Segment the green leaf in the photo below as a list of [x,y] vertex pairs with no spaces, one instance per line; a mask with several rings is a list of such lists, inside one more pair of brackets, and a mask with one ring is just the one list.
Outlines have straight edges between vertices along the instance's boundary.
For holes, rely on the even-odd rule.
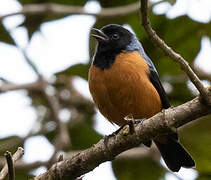
[[64,71],[57,73],[55,74],[58,75],[73,76],[78,76],[86,80],[88,80],[88,76],[89,66],[91,65],[87,64],[75,64],[77,65],[73,65],[64,70]]
[[[163,15],[158,16],[152,15],[150,17],[153,28],[162,39],[173,49],[177,52],[181,54],[189,63],[192,63],[198,53],[200,49],[200,41],[203,35],[208,35],[211,30],[211,24],[205,24],[197,22],[193,20],[186,16],[178,17],[174,19],[168,19]],[[142,42],[147,53],[152,59],[155,63],[161,75],[166,73],[171,74],[181,74],[182,72],[179,67],[174,65],[177,65],[170,58],[166,57],[160,49],[153,47],[151,43],[149,43],[149,39],[143,38]]]
[[100,1],[101,6],[104,7],[112,7],[126,5],[136,2],[138,1],[136,0],[123,0],[125,1],[119,0],[112,1],[110,0],[111,1],[105,0],[98,0],[99,3]]
[[115,175],[118,180],[131,180],[135,179],[146,180],[156,180],[160,179],[165,176],[165,171],[159,164],[155,162],[150,158],[137,158],[139,159],[125,160],[114,160],[112,163],[113,170]]
[[1,21],[0,23],[0,41],[6,43],[13,45],[15,45],[15,43],[13,39],[10,35],[8,31],[7,31]]
[[196,162],[196,169],[201,177],[207,177],[211,175],[211,165],[210,167],[211,161],[211,155],[210,151],[211,147],[211,140],[210,142],[211,137],[211,133],[210,126],[211,128],[211,123],[210,119],[211,117],[210,115],[206,117],[205,117],[199,121],[193,122],[183,130],[180,134],[180,138],[182,143],[192,155]]
[[24,140],[21,138],[17,136],[12,136],[8,137],[0,139],[0,155],[2,155],[7,151],[11,151],[13,153],[19,148],[17,147],[21,147],[19,146],[23,147]]
[[198,176],[197,180],[210,180],[211,178],[211,172],[210,172],[206,174],[199,174],[199,178]]
[[27,168],[26,170],[24,169],[19,170],[21,169],[16,170],[15,168],[15,179],[18,180],[28,180],[34,177],[33,175],[32,177],[31,173],[30,175]]
[[22,26],[26,28],[27,29],[28,37],[29,41],[32,37],[32,36],[34,33],[35,32],[39,30],[41,24],[44,20],[46,15],[44,14],[41,14],[37,15],[29,15],[25,16],[25,18],[24,22],[20,25],[18,26],[20,27]]
[[76,150],[85,149],[91,147],[92,145],[97,143],[102,137],[102,136],[97,133],[93,128],[94,127],[86,122],[73,126],[70,126],[69,131],[71,139],[71,141],[72,145],[71,150]]

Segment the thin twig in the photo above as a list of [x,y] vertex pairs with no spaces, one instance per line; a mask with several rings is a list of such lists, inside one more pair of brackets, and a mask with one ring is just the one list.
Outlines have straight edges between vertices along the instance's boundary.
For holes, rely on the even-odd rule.
[[12,158],[12,156],[11,152],[7,151],[6,152],[5,154],[4,154],[6,158],[8,167],[9,180],[14,180],[15,178],[15,173],[14,166]]
[[[21,11],[15,12],[0,16],[0,21],[1,21],[5,18],[12,16],[24,14],[22,15],[38,15],[46,13],[50,13],[59,15],[64,16],[76,14],[93,16],[101,18],[111,18],[117,16],[126,16],[139,11],[140,3],[138,0],[137,2],[122,6],[109,8],[101,8],[101,11],[96,13],[92,12],[87,12],[84,8],[84,7],[77,6],[65,5],[53,3],[32,4],[25,5],[23,6]],[[165,0],[161,1],[159,1],[154,3],[150,2],[149,2],[148,6],[151,7],[155,5],[165,1]]]
[[[70,145],[70,139],[67,128],[66,124],[60,121],[59,115],[60,109],[61,109],[59,100],[56,96],[56,91],[54,87],[46,80],[44,78],[41,73],[33,62],[28,56],[24,49],[21,50],[24,56],[27,63],[33,70],[37,75],[39,79],[38,79],[40,87],[40,89],[44,94],[49,104],[50,108],[52,111],[55,121],[57,124],[59,130],[58,135],[55,140],[55,153],[57,153],[57,151],[62,150],[66,147]],[[51,87],[53,88],[55,92],[53,93],[48,93],[48,88],[49,88]],[[54,157],[50,158],[53,159]]]
[[[27,63],[33,70],[37,75],[39,77],[38,81],[40,86],[41,91],[43,92],[46,98],[54,116],[55,121],[57,124],[59,131],[58,135],[55,140],[55,153],[57,153],[57,151],[62,150],[66,147],[70,145],[70,139],[67,128],[66,124],[60,121],[59,116],[60,109],[61,109],[59,100],[56,96],[56,91],[54,87],[46,80],[44,78],[39,70],[33,62],[29,57],[24,49],[20,49],[23,54]],[[48,94],[48,88],[49,88],[51,87],[53,88],[55,92],[50,94],[49,92]],[[53,159],[54,157],[50,158]]]
[[[208,89],[205,88],[202,83],[198,77],[193,71],[186,60],[179,54],[173,51],[156,33],[151,27],[150,22],[147,15],[147,8],[148,8],[147,4],[148,0],[141,0],[141,10],[142,24],[145,30],[150,38],[158,47],[162,49],[165,54],[175,61],[180,64],[181,69],[184,70],[192,82],[198,90],[205,101],[207,101],[209,98],[206,97],[210,94],[209,93]],[[211,104],[211,102],[206,102],[209,104]]]
[[[58,126],[59,131],[58,135],[60,136],[56,137],[55,141],[54,145],[55,144],[56,151],[62,150],[64,148],[70,145],[70,138],[69,136],[67,127],[65,123],[61,122],[60,118],[59,117],[59,112],[61,108],[60,106],[59,99],[55,96],[56,92],[53,93],[55,94],[49,94],[47,90],[51,85],[49,85],[47,81],[46,81],[42,78],[41,80],[43,81],[42,85],[43,91],[48,101],[50,107],[54,116],[56,122]],[[54,88],[53,86],[52,88]]]
[[15,90],[37,90],[35,89],[40,90],[40,81],[38,81],[34,82],[25,84],[20,84],[6,83],[2,83],[2,85],[0,85],[0,93],[2,93]]
[[[24,153],[24,149],[21,147],[19,147],[17,151],[16,151],[12,157],[13,165]],[[0,180],[3,180],[6,176],[8,173],[8,166],[9,165],[5,164],[0,173]]]
[[59,100],[54,93],[50,95],[47,91],[47,88],[51,86],[43,77],[42,75],[36,66],[31,59],[30,59],[25,51],[26,50],[20,49],[24,56],[27,64],[29,65],[36,74],[38,76],[38,80],[36,82],[27,84],[18,85],[9,83],[7,84],[4,83],[1,87],[0,85],[0,93],[5,92],[12,90],[25,89],[36,89],[42,91],[46,98],[53,113],[55,121],[57,124],[59,131],[58,136],[55,141],[56,148],[56,152],[70,145],[70,139],[67,128],[66,124],[60,121],[59,117],[60,105]]
[[57,160],[57,162],[63,161],[64,159],[64,158],[63,154],[60,154]]
[[28,65],[29,63],[29,65],[38,76],[41,76],[41,74],[36,66],[33,61],[31,61],[27,54],[25,50],[21,49],[20,49],[27,63]]
[[[29,171],[37,168],[41,166],[47,166],[48,162],[49,161],[36,161],[31,163],[27,163],[21,160],[18,160],[14,165],[16,170],[22,170],[24,169],[25,171]],[[4,166],[5,164],[5,159],[3,162],[3,158],[0,158],[0,167]]]
[[135,12],[138,12],[140,6],[140,2],[136,2],[128,5],[118,7],[110,8],[102,8],[100,12],[98,13],[94,13],[88,12],[82,7],[78,6],[64,5],[52,3],[32,4],[28,5],[24,5],[21,11],[16,12],[0,16],[0,20],[4,19],[4,18],[16,15],[24,14],[25,15],[39,15],[45,13],[51,13],[63,16],[74,14],[93,15],[91,16],[102,17],[106,17],[121,16],[125,16]]
[[199,67],[194,66],[194,69],[197,75],[202,79],[209,80],[211,83],[211,73],[208,73],[203,70]]
[[2,77],[0,77],[0,81],[1,81],[5,83],[9,83],[11,82],[6,79]]

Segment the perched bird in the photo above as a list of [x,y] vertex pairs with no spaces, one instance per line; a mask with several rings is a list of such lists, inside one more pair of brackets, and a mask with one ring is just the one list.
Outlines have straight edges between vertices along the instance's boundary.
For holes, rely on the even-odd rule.
[[[94,29],[95,33],[91,35],[96,38],[98,42],[92,64],[89,70],[89,88],[94,101],[102,114],[111,122],[121,126],[128,124],[124,117],[130,115],[135,119],[142,119],[151,117],[162,110],[170,107],[170,104],[164,89],[161,83],[157,72],[152,62],[145,52],[141,44],[138,40],[136,36],[122,26],[114,24],[104,26],[102,29]],[[179,142],[177,133],[173,132],[166,135],[159,136],[153,139],[169,169],[175,172],[179,171],[181,167],[191,168],[195,166],[195,162]],[[151,146],[151,141],[143,143],[148,146]]]

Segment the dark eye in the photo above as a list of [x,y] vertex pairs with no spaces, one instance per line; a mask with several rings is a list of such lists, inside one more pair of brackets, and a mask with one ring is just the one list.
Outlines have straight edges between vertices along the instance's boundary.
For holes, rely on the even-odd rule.
[[112,36],[112,39],[116,40],[119,39],[119,35],[116,33],[115,32]]

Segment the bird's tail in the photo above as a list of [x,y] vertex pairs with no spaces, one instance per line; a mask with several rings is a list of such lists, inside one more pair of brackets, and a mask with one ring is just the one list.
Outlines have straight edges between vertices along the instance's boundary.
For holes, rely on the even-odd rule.
[[[165,136],[166,138],[166,142],[164,143],[160,143],[163,141],[159,141],[159,138],[155,140],[155,144],[156,144],[165,162],[169,169],[174,172],[178,172],[179,171],[181,167],[190,168],[195,166],[195,163],[191,156],[188,153],[184,148],[178,141],[178,139],[174,136],[168,135],[170,136]],[[176,135],[177,137],[177,134]]]

